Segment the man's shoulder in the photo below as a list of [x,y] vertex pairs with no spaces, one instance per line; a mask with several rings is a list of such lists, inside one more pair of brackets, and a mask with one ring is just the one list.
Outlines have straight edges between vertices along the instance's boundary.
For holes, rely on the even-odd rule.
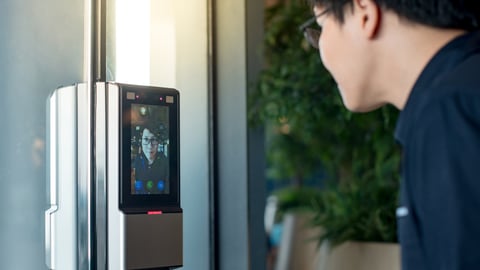
[[478,72],[478,67],[480,67],[480,51],[465,59],[448,72],[438,76],[432,84],[427,87],[428,89],[422,90],[423,94],[419,96],[418,106],[421,106],[419,116],[438,105],[444,105],[449,103],[456,106],[461,106],[467,103],[476,103],[480,108],[480,72]]
[[436,137],[443,136],[455,136],[463,133],[476,134],[478,140],[480,137],[480,101],[480,79],[475,79],[478,83],[475,85],[472,80],[468,81],[462,81],[455,84],[451,83],[444,83],[441,87],[429,89],[436,92],[424,101],[415,118],[413,125],[416,131],[414,133],[418,135],[425,134],[429,134]]
[[476,94],[480,94],[480,73],[478,68],[480,67],[480,51],[472,55],[465,59],[447,74],[437,79],[436,85],[445,92],[439,92],[439,94],[445,93],[446,94],[453,92],[464,93]]
[[427,130],[438,129],[451,132],[457,132],[462,129],[467,128],[474,128],[480,130],[480,74],[478,79],[471,79],[455,82],[450,82],[446,81],[442,84],[425,90],[426,93],[417,100],[416,109],[408,117],[404,116],[403,120],[408,128],[407,133],[421,134]]
[[421,86],[436,89],[425,94],[433,99],[436,97],[440,97],[451,94],[452,92],[478,94],[480,91],[480,74],[477,69],[480,65],[480,32],[476,31],[458,37],[449,43],[438,52],[431,61],[424,72],[429,75],[424,76]]
[[399,141],[403,143],[408,139],[413,131],[418,131],[423,128],[434,122],[447,124],[441,119],[446,119],[455,120],[462,117],[473,118],[480,118],[480,74],[477,69],[480,65],[480,45],[472,45],[468,52],[463,50],[453,50],[448,53],[440,54],[435,64],[431,64],[418,85],[413,89],[406,106],[400,115],[399,121],[397,125],[396,136]]

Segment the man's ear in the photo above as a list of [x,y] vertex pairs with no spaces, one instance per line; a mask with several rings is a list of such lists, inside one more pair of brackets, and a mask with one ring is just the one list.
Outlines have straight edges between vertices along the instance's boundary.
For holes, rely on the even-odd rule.
[[353,0],[353,7],[354,17],[357,18],[363,33],[367,38],[371,39],[375,38],[376,35],[380,27],[381,21],[381,9],[375,1],[371,0]]

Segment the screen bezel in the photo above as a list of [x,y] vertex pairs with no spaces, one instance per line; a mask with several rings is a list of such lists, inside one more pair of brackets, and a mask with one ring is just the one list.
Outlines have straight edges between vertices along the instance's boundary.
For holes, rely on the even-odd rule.
[[[119,84],[120,95],[120,159],[119,208],[126,213],[142,213],[155,210],[159,210],[165,212],[177,212],[181,211],[180,207],[179,172],[179,93],[176,89],[157,87],[137,86],[133,85]],[[169,183],[170,189],[168,194],[133,194],[131,188],[131,139],[132,123],[130,114],[132,104],[150,105],[159,106],[165,106],[169,108]],[[135,93],[135,99],[127,99],[127,93]],[[173,96],[174,100],[172,104],[167,102],[166,96]],[[164,99],[160,100],[161,96]]]

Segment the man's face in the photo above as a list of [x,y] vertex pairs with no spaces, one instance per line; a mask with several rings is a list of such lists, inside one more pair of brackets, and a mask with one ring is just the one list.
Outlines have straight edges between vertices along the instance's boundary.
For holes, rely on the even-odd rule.
[[[320,56],[324,65],[329,71],[336,81],[345,106],[350,110],[355,111],[368,111],[378,107],[375,100],[375,96],[371,93],[370,80],[372,77],[372,61],[367,40],[361,30],[359,23],[358,13],[352,12],[350,7],[346,7],[343,24],[339,22],[329,13],[317,17],[317,23],[322,27],[322,31],[319,41],[319,46]],[[325,9],[318,6],[313,9],[315,15],[321,14]]]
[[142,134],[142,150],[145,155],[152,163],[155,158],[157,153],[158,144],[158,141],[155,135],[148,129],[144,129],[143,133]]

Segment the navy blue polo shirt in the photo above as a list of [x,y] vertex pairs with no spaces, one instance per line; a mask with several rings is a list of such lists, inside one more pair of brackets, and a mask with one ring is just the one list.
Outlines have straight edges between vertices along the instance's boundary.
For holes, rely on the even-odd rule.
[[480,32],[473,32],[461,36],[448,43],[429,62],[419,77],[398,120],[395,135],[403,150],[402,177],[400,200],[397,216],[402,255],[402,269],[407,270],[427,270],[480,269]]

